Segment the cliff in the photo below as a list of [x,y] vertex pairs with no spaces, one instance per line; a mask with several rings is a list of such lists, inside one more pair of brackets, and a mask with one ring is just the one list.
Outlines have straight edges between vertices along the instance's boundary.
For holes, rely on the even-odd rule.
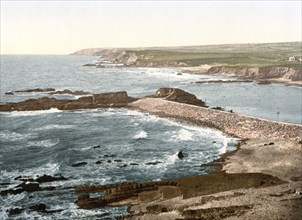
[[[71,55],[88,55],[99,56],[104,60],[97,64],[85,64],[85,66],[108,67],[134,66],[135,67],[181,67],[187,72],[209,74],[221,74],[229,76],[235,76],[246,79],[260,80],[262,84],[264,80],[288,83],[302,81],[302,65],[301,61],[289,61],[287,58],[293,54],[301,54],[301,43],[278,43],[276,44],[262,44],[240,45],[220,45],[188,47],[162,48],[109,48],[105,49],[101,48],[95,48],[80,50]],[[258,48],[256,53],[254,48]]]
[[241,78],[250,79],[262,80],[269,79],[282,79],[288,81],[301,81],[302,79],[302,68],[298,69],[295,69],[287,67],[274,67],[252,68],[237,68],[218,66],[214,66],[216,67],[212,67],[205,73],[210,74],[220,74],[230,76],[236,76]]

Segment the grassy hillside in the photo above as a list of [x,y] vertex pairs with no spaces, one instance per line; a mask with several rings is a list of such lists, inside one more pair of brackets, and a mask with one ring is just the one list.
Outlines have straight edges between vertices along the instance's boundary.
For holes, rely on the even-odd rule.
[[159,62],[172,61],[182,62],[186,63],[190,66],[196,66],[204,64],[223,64],[224,66],[239,67],[264,67],[275,66],[292,67],[296,69],[301,69],[302,62],[288,62],[288,56],[302,56],[302,42],[289,42],[287,43],[276,43],[254,44],[241,44],[215,45],[197,46],[175,47],[153,48],[147,48],[127,49],[128,52],[134,52],[139,57],[149,57],[149,61]]

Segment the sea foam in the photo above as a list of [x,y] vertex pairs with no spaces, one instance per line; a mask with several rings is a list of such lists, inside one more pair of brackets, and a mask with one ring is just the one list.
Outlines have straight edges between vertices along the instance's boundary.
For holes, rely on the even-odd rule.
[[48,110],[26,111],[17,111],[1,113],[1,114],[8,115],[10,117],[14,117],[35,116],[46,114],[48,114],[61,112],[63,111],[56,108],[52,108]]
[[148,138],[148,133],[144,131],[140,131],[136,133],[137,134],[133,136],[133,139],[144,139]]

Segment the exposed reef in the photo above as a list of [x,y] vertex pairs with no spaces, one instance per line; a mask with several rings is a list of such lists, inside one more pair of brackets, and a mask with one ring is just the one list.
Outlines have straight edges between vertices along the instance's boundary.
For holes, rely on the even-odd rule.
[[[123,91],[118,92],[106,93],[96,94],[92,94],[88,96],[84,96],[79,98],[75,100],[57,100],[59,99],[45,97],[37,99],[32,99],[26,100],[22,102],[16,103],[6,103],[0,105],[0,111],[23,111],[44,110],[48,110],[52,108],[56,108],[62,110],[88,109],[96,108],[119,107],[124,107],[130,102],[131,102],[137,99],[128,96],[127,92]],[[61,92],[53,92],[53,94],[66,94],[83,95],[87,95],[88,93],[80,91],[76,92],[72,92],[69,90],[65,90]]]
[[[92,94],[87,92],[81,91],[73,91],[67,90],[59,91],[44,89],[31,89],[29,90],[22,90],[22,92],[30,92],[35,91],[41,92],[50,91],[46,93],[51,95],[58,94],[69,94],[73,95],[82,96],[75,100],[60,100],[53,98],[45,97],[37,99],[29,99],[22,102],[16,103],[10,103],[0,104],[0,111],[22,111],[43,110],[47,110],[52,108],[56,108],[62,110],[90,109],[95,108],[118,107],[125,107],[131,102],[137,100],[137,98],[129,97],[126,91],[96,94]],[[164,98],[171,101],[185,103],[193,105],[201,106],[205,106],[205,103],[201,100],[197,99],[195,95],[191,94],[180,89],[174,88],[162,88],[157,91],[153,97]]]

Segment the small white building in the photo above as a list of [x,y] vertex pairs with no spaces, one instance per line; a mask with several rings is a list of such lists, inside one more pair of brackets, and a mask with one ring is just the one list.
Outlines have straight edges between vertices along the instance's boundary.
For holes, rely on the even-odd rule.
[[292,56],[288,58],[288,61],[295,61],[302,62],[302,56]]

